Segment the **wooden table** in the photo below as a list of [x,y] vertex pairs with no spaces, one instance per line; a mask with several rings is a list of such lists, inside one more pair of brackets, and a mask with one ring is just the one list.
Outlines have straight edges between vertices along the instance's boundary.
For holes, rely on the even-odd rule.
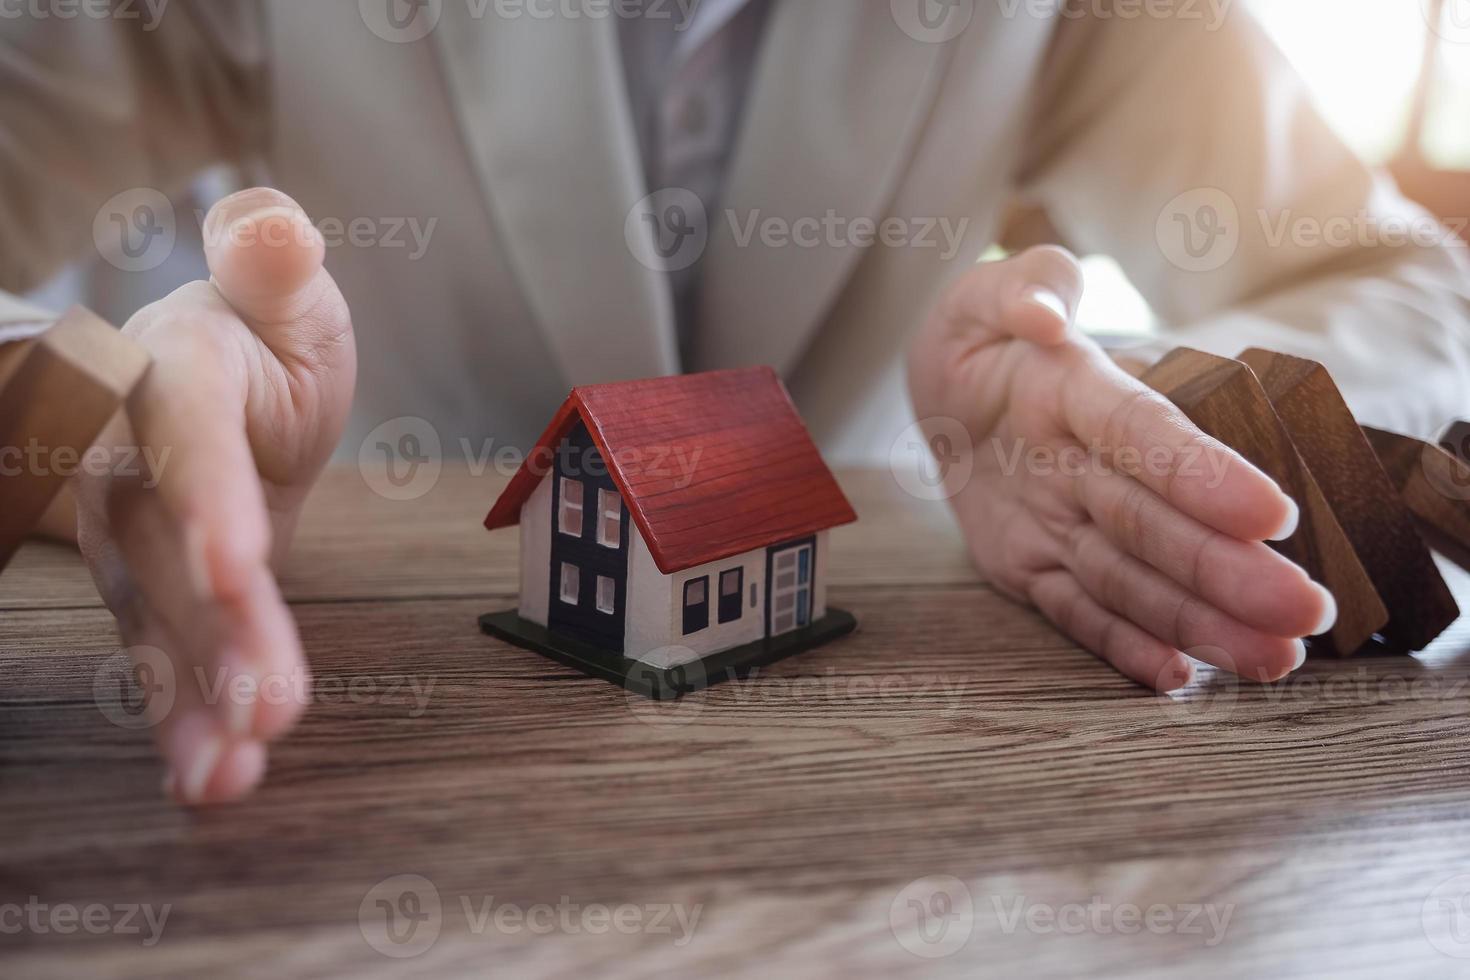
[[[285,579],[319,683],[315,707],[274,753],[268,782],[245,804],[190,813],[165,804],[148,734],[112,725],[99,709],[93,682],[117,651],[113,628],[77,558],[58,547],[29,545],[0,583],[0,971],[9,976],[555,975],[933,973],[944,975],[1439,976],[1469,972],[1470,876],[1470,625],[1417,658],[1314,662],[1292,680],[1262,688],[1207,674],[1187,695],[1166,699],[1135,687],[975,580],[942,505],[907,498],[886,473],[843,474],[863,522],[833,536],[832,600],[860,616],[857,636],[671,705],[653,704],[480,635],[476,615],[514,604],[516,534],[485,534],[478,523],[501,484],[492,476],[447,471],[427,497],[398,503],[373,495],[354,469],[331,473],[315,498]],[[168,908],[155,944],[142,912]]]

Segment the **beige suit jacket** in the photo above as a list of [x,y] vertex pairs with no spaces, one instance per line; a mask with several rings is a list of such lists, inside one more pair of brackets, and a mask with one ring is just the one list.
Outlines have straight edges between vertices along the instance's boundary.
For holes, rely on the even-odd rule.
[[[667,281],[636,240],[645,188],[624,94],[615,21],[595,3],[572,4],[583,16],[540,15],[560,5],[482,0],[230,0],[169,3],[152,26],[143,18],[0,20],[0,288],[21,293],[88,248],[105,250],[119,192],[171,191],[212,161],[263,160],[274,182],[342,235],[327,260],[353,308],[361,352],[359,396],[345,451],[383,421],[410,415],[431,421],[446,453],[531,441],[571,384],[757,362],[779,368],[821,442],[839,458],[884,456],[905,424],[899,365],[905,340],[948,281],[963,273],[993,239],[1001,208],[1017,193],[1035,198],[1080,249],[1114,255],[1180,341],[1229,355],[1256,343],[1325,360],[1366,419],[1424,433],[1470,408],[1470,278],[1462,251],[1428,242],[1404,245],[1375,230],[1423,226],[1423,215],[1347,153],[1312,111],[1300,82],[1238,4],[1181,3],[1167,17],[1126,17],[1097,3],[1081,18],[1027,0],[956,0],[943,22],[918,18],[920,0],[783,0],[774,7],[724,200],[710,219],[700,308],[681,364]],[[23,326],[44,316],[0,296],[0,325]],[[432,230],[422,250],[408,229]]]

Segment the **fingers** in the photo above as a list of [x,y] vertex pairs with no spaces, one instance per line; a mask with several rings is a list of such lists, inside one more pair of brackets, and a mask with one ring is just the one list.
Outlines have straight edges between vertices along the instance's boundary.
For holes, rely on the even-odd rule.
[[[1306,651],[1302,640],[1269,635],[1239,622],[1140,561],[1120,551],[1095,525],[1083,524],[1074,532],[1069,567],[1079,583],[1098,604],[1122,617],[1174,649],[1201,651],[1201,659],[1256,681],[1274,681],[1301,667]],[[1223,651],[1224,657],[1207,652],[1215,649]]]
[[[247,386],[237,320],[208,284],[194,283],[140,312],[127,327],[149,347],[154,365],[128,401],[128,414],[137,444],[150,449],[161,462],[155,486],[113,484],[113,505],[155,501],[168,527],[174,529],[170,545],[179,549],[179,575],[186,576],[200,597],[227,600],[238,596],[255,568],[267,561],[271,546],[271,527],[244,419]],[[144,514],[114,514],[111,526],[134,537],[142,536]]]
[[309,677],[294,622],[264,561],[236,572],[243,578],[237,593],[225,598],[203,589],[185,570],[186,556],[197,547],[160,495],[148,493],[133,494],[115,493],[110,507],[121,559],[143,614],[130,617],[167,638],[154,644],[167,653],[177,683],[199,692],[199,698],[180,700],[179,711],[194,709],[211,717],[223,737],[240,740],[277,738],[290,728],[303,712],[309,692]]
[[1064,342],[1084,289],[1081,269],[1076,259],[1067,251],[1055,246],[1040,246],[1005,260],[980,264],[951,286],[940,308],[944,331],[952,335],[978,334],[982,337],[1013,337],[1050,347]]
[[1179,511],[1153,491],[1124,475],[1088,470],[1075,484],[1079,500],[1091,519],[1113,543],[1183,588],[1248,626],[1272,635],[1292,638],[1324,634],[1336,620],[1336,605],[1329,591],[1312,581],[1304,570],[1262,543],[1242,541],[1214,530]]
[[321,366],[330,372],[342,366],[350,351],[351,325],[345,302],[324,267],[325,240],[296,201],[270,188],[252,188],[230,196],[213,206],[204,224],[205,253],[213,280],[226,302],[281,360]]
[[1037,576],[1032,582],[1029,597],[1038,609],[1075,641],[1095,653],[1124,675],[1141,684],[1160,691],[1171,691],[1187,686],[1193,678],[1193,668],[1187,657],[1096,602],[1068,571],[1057,569]]
[[267,753],[263,743],[255,739],[233,737],[220,729],[216,721],[208,712],[176,706],[171,718],[165,722],[159,733],[160,750],[169,767],[163,783],[165,792],[177,802],[189,805],[216,803],[237,799],[251,791],[262,779],[266,771]]
[[107,437],[141,447],[156,465],[133,477],[110,476],[86,485],[83,544],[102,590],[129,639],[141,636],[167,654],[177,693],[172,710],[157,731],[175,797],[186,802],[208,802],[247,790],[264,773],[264,741],[281,735],[296,719],[305,705],[306,669],[294,622],[277,589],[270,565],[274,530],[246,423],[248,331],[210,283],[195,283],[140,312],[126,328],[150,349],[154,365],[129,399],[127,417]]
[[1295,532],[1299,518],[1299,508],[1269,477],[1227,446],[1205,435],[1168,399],[1127,374],[1098,351],[1083,351],[1058,392],[1065,423],[1083,446],[1097,446],[1117,460],[1125,460],[1134,476],[1178,510],[1213,529],[1244,541],[1283,540]]
[[131,643],[138,636],[165,652],[177,683],[176,705],[157,730],[173,793],[187,803],[229,799],[248,791],[265,773],[266,743],[297,720],[307,701],[308,676],[296,627],[272,574],[273,546],[288,535],[298,506],[336,442],[350,406],[355,377],[355,353],[347,304],[323,267],[324,243],[299,206],[277,191],[255,190],[231,196],[212,209],[204,228],[212,282],[192,284],[137,314],[125,328],[152,353],[153,367],[129,399],[127,417],[111,437],[139,447],[158,463],[145,479],[100,477],[86,485],[79,523],[83,544],[102,592]]
[[[238,379],[238,352],[229,350],[230,332],[241,329],[208,285],[196,284],[145,311],[147,321],[136,328],[146,333],[155,358],[152,370],[129,402],[129,414],[138,444],[169,454],[154,486],[114,483],[109,494],[108,519],[134,581],[146,602],[183,643],[192,664],[214,666],[228,659],[239,669],[263,676],[303,670],[303,656],[290,615],[274,587],[270,564],[273,528],[242,414],[245,397]],[[274,725],[256,734],[277,734]]]
[[124,640],[130,647],[139,679],[164,696],[150,703],[150,710],[163,710],[159,716],[150,718],[165,766],[164,792],[177,802],[194,805],[221,802],[241,797],[258,785],[266,771],[266,750],[260,739],[230,735],[207,706],[212,699],[230,695],[231,686],[188,673],[189,664],[177,656],[183,646],[159,619],[135,608],[135,615],[122,618]]

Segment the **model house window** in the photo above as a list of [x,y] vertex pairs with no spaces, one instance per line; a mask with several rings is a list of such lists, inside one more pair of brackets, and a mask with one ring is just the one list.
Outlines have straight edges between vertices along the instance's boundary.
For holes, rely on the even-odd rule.
[[700,631],[709,625],[709,578],[705,576],[688,581],[684,587],[683,631],[686,635]]
[[616,549],[620,546],[620,538],[622,507],[621,496],[615,491],[598,489],[598,510],[599,514],[598,533],[598,544],[606,547]]
[[615,613],[615,603],[616,585],[613,579],[605,576],[598,576],[596,587],[596,607],[599,613],[611,615]]
[[743,569],[738,568],[722,572],[719,580],[720,586],[718,616],[718,621],[723,624],[739,619],[742,613]]
[[579,538],[582,534],[584,507],[584,488],[581,482],[564,477],[561,481],[559,528],[561,533]]
[[570,563],[562,562],[560,569],[560,598],[562,602],[572,605],[579,604],[580,573],[578,567]]

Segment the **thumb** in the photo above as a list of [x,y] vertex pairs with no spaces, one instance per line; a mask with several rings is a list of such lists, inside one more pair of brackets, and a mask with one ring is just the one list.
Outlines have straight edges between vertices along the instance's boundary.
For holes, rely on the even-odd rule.
[[214,205],[204,223],[205,254],[215,287],[239,316],[278,356],[304,356],[335,345],[351,330],[347,308],[333,280],[324,268],[325,242],[302,208],[288,196],[270,188],[255,188],[235,193]]
[[994,339],[1017,338],[1050,347],[1066,341],[1084,289],[1080,264],[1070,252],[1057,246],[1039,246],[1004,260],[980,264],[953,285],[943,307],[944,330],[951,335],[969,335],[978,330]]

